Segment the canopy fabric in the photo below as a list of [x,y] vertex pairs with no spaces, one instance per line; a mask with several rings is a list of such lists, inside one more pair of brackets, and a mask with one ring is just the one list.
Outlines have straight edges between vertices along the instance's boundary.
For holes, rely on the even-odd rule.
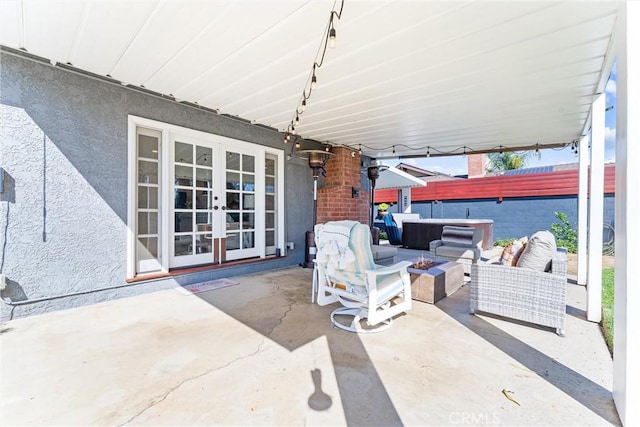
[[427,186],[426,182],[407,173],[394,167],[390,167],[387,169],[381,171],[379,177],[376,181],[376,189],[388,189],[412,187]]

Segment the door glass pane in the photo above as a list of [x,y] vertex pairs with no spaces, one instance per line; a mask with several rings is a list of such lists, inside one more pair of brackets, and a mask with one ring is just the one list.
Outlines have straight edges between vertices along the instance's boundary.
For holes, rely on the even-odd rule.
[[156,187],[142,186],[138,186],[138,207],[146,209],[158,209],[158,198],[157,200],[158,188]]
[[243,213],[243,217],[242,226],[243,229],[254,229],[255,227],[255,215],[252,213]]
[[138,260],[152,260],[158,257],[158,237],[138,237],[137,252]]
[[266,234],[266,246],[274,246],[275,244],[275,235],[274,231],[267,231]]
[[245,172],[255,172],[255,157],[253,156],[247,155],[243,155],[242,158],[243,165],[242,170]]
[[242,183],[243,191],[255,191],[255,175],[243,174],[243,178],[242,176],[243,181]]
[[195,236],[197,240],[196,243],[196,253],[211,253],[213,248],[212,245],[212,234],[199,234]]
[[193,214],[190,212],[175,212],[175,232],[189,232],[193,231],[193,226],[192,222],[193,218]]
[[158,216],[157,212],[138,212],[138,234],[158,234]]
[[193,164],[193,147],[191,144],[176,142],[175,145],[175,162],[182,163]]
[[251,248],[255,247],[254,240],[254,232],[243,232],[242,235],[242,245],[243,249]]
[[183,186],[193,186],[193,168],[186,166],[175,166],[175,184]]
[[138,157],[148,158],[153,159],[158,159],[158,139],[155,137],[144,135],[138,135]]
[[265,180],[265,189],[266,193],[270,193],[271,194],[275,193],[275,179],[272,177],[266,177]]
[[138,163],[139,167],[138,176],[138,183],[147,183],[158,184],[158,163],[154,162],[144,161],[140,160]]
[[203,166],[212,166],[212,149],[207,147],[200,146],[196,146],[196,164]]
[[266,209],[269,210],[274,210],[275,208],[275,196],[271,195],[267,195],[265,198],[266,205]]
[[265,161],[265,171],[266,175],[271,175],[271,176],[275,175],[275,160],[270,158],[266,158]]
[[240,249],[240,240],[239,238],[240,234],[238,233],[228,233],[227,235],[226,246],[227,250],[233,250]]
[[273,213],[266,213],[266,228],[274,228],[275,226],[275,214]]
[[229,189],[236,190],[240,190],[240,174],[231,172],[227,172],[226,177],[226,188]]
[[174,243],[174,250],[175,256],[193,255],[193,238],[190,234],[186,236],[175,236]]
[[239,230],[240,228],[240,214],[238,213],[227,213],[226,216],[226,228],[228,231],[233,230]]
[[251,210],[255,209],[255,195],[253,194],[243,194],[243,200],[242,209],[247,210]]
[[212,170],[208,169],[196,168],[196,186],[203,188],[212,188]]
[[238,193],[234,193],[228,192],[227,195],[227,200],[226,205],[227,209],[236,210],[240,209],[240,194]]
[[196,195],[196,209],[208,209],[209,205],[209,191],[207,190],[197,190],[195,191]]
[[229,169],[239,171],[240,169],[240,155],[239,153],[227,152],[226,165],[226,169]]
[[174,193],[175,194],[174,199],[175,200],[174,207],[177,209],[191,209],[193,205],[193,194],[192,196],[193,191],[189,189],[176,189]]

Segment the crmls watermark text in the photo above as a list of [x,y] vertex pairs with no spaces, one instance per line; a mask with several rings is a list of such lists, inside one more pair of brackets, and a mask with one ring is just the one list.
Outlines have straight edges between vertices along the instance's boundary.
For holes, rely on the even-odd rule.
[[491,413],[489,412],[451,412],[449,416],[449,423],[455,425],[495,425],[499,424],[500,418],[500,414],[496,412]]

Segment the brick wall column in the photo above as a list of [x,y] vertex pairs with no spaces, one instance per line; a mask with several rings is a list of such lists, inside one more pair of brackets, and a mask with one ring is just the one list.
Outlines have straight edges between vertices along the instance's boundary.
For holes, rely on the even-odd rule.
[[485,154],[473,154],[467,155],[468,165],[468,177],[471,178],[476,177],[480,177],[484,176],[486,172],[485,167]]
[[[353,220],[368,224],[369,212],[369,193],[361,187],[361,154],[342,147],[335,147],[332,155],[325,165],[326,175],[322,187],[318,189],[317,210],[317,223],[339,220]],[[356,188],[359,192],[358,197],[352,197],[352,188]]]

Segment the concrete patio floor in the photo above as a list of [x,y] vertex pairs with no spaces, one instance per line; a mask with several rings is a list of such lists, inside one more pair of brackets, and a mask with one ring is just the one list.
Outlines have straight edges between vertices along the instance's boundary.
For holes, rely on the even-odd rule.
[[[0,326],[1,355],[0,424],[5,425],[479,425],[598,425],[619,424],[611,393],[612,362],[598,326],[585,320],[586,291],[581,287],[568,284],[567,336],[561,338],[550,330],[468,313],[468,285],[434,305],[415,302],[412,311],[396,319],[392,328],[384,333],[360,336],[332,328],[328,317],[334,306],[320,307],[310,303],[311,269],[291,268],[235,278],[241,284],[191,296],[173,289],[10,321]],[[503,389],[511,390],[519,406],[506,398]]]

